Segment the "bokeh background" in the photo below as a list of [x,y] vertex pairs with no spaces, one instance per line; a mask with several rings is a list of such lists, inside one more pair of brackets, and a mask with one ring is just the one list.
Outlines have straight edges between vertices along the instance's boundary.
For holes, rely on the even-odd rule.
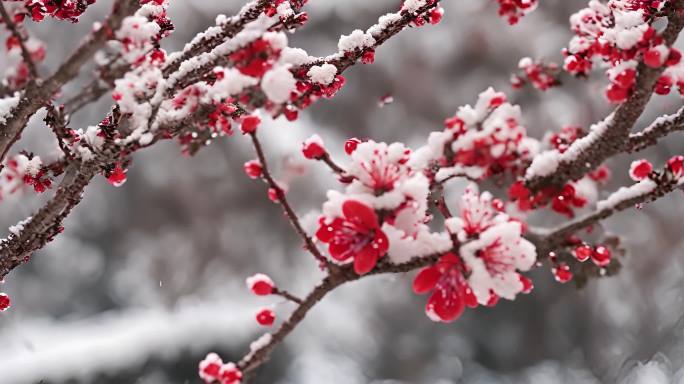
[[[322,277],[276,206],[266,198],[265,186],[244,176],[241,164],[255,156],[247,139],[238,135],[214,143],[192,158],[183,157],[176,143],[166,143],[137,154],[125,186],[113,189],[101,178],[88,188],[83,202],[68,220],[65,233],[13,273],[0,288],[12,296],[14,307],[0,315],[0,383],[137,383],[142,384],[197,383],[196,364],[208,351],[217,351],[227,362],[243,356],[250,342],[264,332],[252,318],[259,307],[272,306],[282,320],[293,308],[289,303],[251,296],[243,278],[257,272],[268,273],[283,287],[302,296]],[[533,273],[536,291],[511,302],[467,312],[458,322],[447,325],[433,323],[423,314],[424,297],[415,297],[410,288],[411,275],[374,277],[340,288],[319,304],[258,373],[254,383],[302,384],[599,383],[684,383],[684,278],[682,224],[684,198],[678,192],[655,203],[619,214],[606,222],[605,230],[621,236],[627,250],[619,276],[592,281],[583,289],[555,283],[546,266]],[[444,1],[445,17],[440,25],[404,31],[378,50],[375,65],[357,66],[346,72],[348,83],[335,99],[318,102],[293,124],[282,120],[267,123],[262,138],[278,176],[290,180],[290,199],[311,230],[328,188],[338,187],[326,169],[301,159],[300,143],[314,132],[320,134],[335,157],[344,164],[343,142],[348,136],[367,137],[380,141],[403,141],[415,148],[461,105],[475,102],[477,94],[491,85],[510,93],[512,101],[522,105],[529,134],[539,137],[568,123],[586,126],[604,116],[611,110],[601,95],[605,80],[599,75],[585,81],[566,79],[564,87],[543,93],[529,89],[512,93],[507,81],[521,57],[532,56],[560,62],[560,49],[569,41],[568,15],[586,5],[586,0],[542,0],[539,9],[512,28],[496,15],[496,3],[490,0]],[[309,0],[310,23],[291,38],[291,46],[302,47],[315,56],[335,52],[338,36],[373,24],[379,15],[399,8],[400,0]],[[168,51],[177,50],[195,34],[212,24],[217,13],[233,14],[244,2],[235,0],[175,1],[169,11],[177,31],[163,44]],[[48,44],[47,72],[76,46],[94,21],[102,19],[112,1],[100,0],[76,25],[46,21],[30,29]],[[46,198],[29,193],[0,202],[0,222],[5,228],[29,215]],[[19,146],[48,158],[55,150],[48,131],[37,116]],[[96,124],[111,105],[108,97],[73,117],[73,128]],[[645,157],[657,163],[684,151],[681,135],[644,153]],[[639,126],[682,105],[680,97],[655,97]],[[627,182],[628,156],[610,161],[615,175],[606,192]],[[453,184],[448,203],[454,206],[464,185]],[[553,225],[559,218],[543,216],[536,225]],[[390,93],[395,101],[380,108],[377,101]],[[85,69],[81,75],[85,82],[92,74]],[[0,56],[0,70],[4,70],[6,58]],[[79,86],[65,89],[67,95]]]

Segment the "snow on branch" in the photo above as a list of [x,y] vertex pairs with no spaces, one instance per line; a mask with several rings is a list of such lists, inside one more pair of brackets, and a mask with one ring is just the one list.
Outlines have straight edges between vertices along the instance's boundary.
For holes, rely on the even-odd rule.
[[[568,150],[569,154],[551,166],[544,167],[539,175],[534,170],[526,175],[525,182],[528,189],[537,190],[549,186],[560,186],[569,181],[578,179],[599,166],[609,157],[626,150],[630,131],[638,118],[644,110],[653,92],[669,91],[669,87],[661,90],[663,81],[661,76],[670,65],[678,65],[680,60],[666,61],[669,56],[660,54],[662,61],[648,62],[648,53],[652,46],[664,46],[667,53],[684,26],[684,15],[679,10],[683,4],[677,0],[668,3],[667,13],[668,23],[667,28],[658,36],[654,31],[644,32],[650,28],[644,12],[633,15],[639,20],[640,36],[655,36],[653,42],[646,45],[637,47],[634,41],[627,43],[621,37],[633,32],[618,30],[631,27],[619,24],[615,27],[616,31],[608,31],[614,38],[615,49],[618,55],[621,50],[638,50],[643,56],[642,61],[632,66],[618,66],[612,69],[609,75],[613,81],[621,86],[624,91],[618,98],[612,88],[608,90],[607,95],[612,101],[621,103],[613,113],[608,125],[598,124],[590,145],[585,141],[576,141]],[[618,19],[625,14],[618,8],[612,9],[598,2],[591,2],[592,6],[585,11],[598,18],[615,14]],[[573,61],[588,54],[583,51],[579,51],[571,45],[568,54],[572,54],[570,61],[566,62],[566,69],[584,75],[591,66],[581,68]],[[577,24],[578,37],[570,43],[584,48],[591,41],[594,31],[588,26]],[[573,22],[587,22],[595,19],[587,17],[580,19],[584,13],[578,13]],[[585,32],[591,30],[592,35]]]
[[648,126],[642,130],[629,136],[628,147],[629,152],[638,152],[650,146],[657,144],[658,140],[667,136],[672,133],[684,130],[684,107],[681,107],[676,113],[659,117]]

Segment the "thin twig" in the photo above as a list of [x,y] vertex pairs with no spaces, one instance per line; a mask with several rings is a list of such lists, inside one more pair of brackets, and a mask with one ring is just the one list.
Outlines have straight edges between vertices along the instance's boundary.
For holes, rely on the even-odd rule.
[[32,58],[30,53],[25,44],[25,38],[7,11],[4,4],[0,1],[0,14],[10,32],[17,41],[20,48],[23,60],[28,68],[31,80],[38,81],[39,77],[36,65]]
[[664,172],[663,172],[653,178],[656,183],[656,187],[651,191],[634,196],[623,200],[613,205],[600,209],[588,214],[565,223],[557,228],[546,231],[542,230],[532,234],[532,241],[537,248],[538,256],[542,258],[559,246],[566,240],[569,235],[595,224],[609,217],[618,212],[637,206],[637,205],[654,201],[682,187],[676,179],[672,179]]
[[272,176],[270,172],[267,160],[260,142],[255,132],[248,134],[250,136],[258,158],[262,166],[262,179],[276,194],[279,203],[283,208],[285,214],[296,231],[305,244],[306,248],[320,264],[330,270],[338,267],[334,264],[330,263],[326,257],[319,250],[311,238],[302,227],[297,215],[291,207],[284,191],[278,184]]
[[627,146],[627,150],[631,153],[640,151],[646,148],[657,144],[658,140],[672,133],[679,131],[684,131],[684,107],[683,107],[673,114],[664,116],[659,118],[650,125],[639,132],[630,135]]
[[302,304],[303,300],[285,290],[274,287],[273,290],[272,294],[275,295],[280,296],[288,300],[297,304]]
[[75,52],[58,68],[56,72],[39,86],[27,88],[17,106],[11,111],[10,116],[4,124],[0,124],[0,164],[6,155],[9,149],[18,139],[29,120],[44,104],[48,102],[59,89],[78,75],[81,69],[109,39],[112,32],[119,29],[124,18],[134,13],[141,6],[138,0],[117,0],[114,5],[113,10],[99,29],[91,34],[87,40],[77,48]]
[[337,165],[328,153],[326,152],[320,160],[324,162],[332,171],[340,176],[346,176],[347,174],[346,170],[341,167],[342,166]]

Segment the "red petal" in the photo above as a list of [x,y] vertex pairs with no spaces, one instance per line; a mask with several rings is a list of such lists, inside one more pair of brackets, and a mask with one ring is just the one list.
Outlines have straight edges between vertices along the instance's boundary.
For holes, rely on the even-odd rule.
[[439,263],[442,263],[449,267],[456,265],[460,265],[461,261],[459,257],[453,253],[452,254],[451,252],[444,255],[440,258]]
[[464,297],[465,295],[465,304],[470,308],[475,308],[478,306],[478,302],[476,297],[472,290],[470,287],[466,287]]
[[321,241],[325,243],[326,243],[330,242],[334,234],[334,222],[330,224],[321,223],[319,228],[316,233],[316,237]]
[[435,290],[428,301],[428,306],[431,306],[435,314],[444,322],[451,322],[458,318],[464,311],[465,304],[460,295],[453,294],[448,298],[444,296],[442,291],[438,290]]
[[345,243],[331,243],[329,247],[329,252],[333,258],[339,261],[343,261],[348,259],[352,255],[349,251],[349,244]]
[[423,294],[428,292],[434,288],[438,281],[441,276],[441,274],[436,267],[427,267],[420,271],[415,278],[413,282],[413,291],[417,294]]
[[377,263],[378,257],[379,256],[377,250],[374,249],[371,244],[367,244],[354,258],[354,267],[356,274],[363,275],[369,272],[374,268]]
[[365,228],[374,229],[379,227],[377,217],[374,210],[365,204],[355,200],[347,200],[342,206],[343,214],[347,220],[356,222],[362,224]]

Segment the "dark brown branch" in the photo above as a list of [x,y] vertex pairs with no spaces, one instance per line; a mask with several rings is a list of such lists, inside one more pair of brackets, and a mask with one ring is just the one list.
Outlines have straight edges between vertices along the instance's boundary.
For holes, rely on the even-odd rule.
[[354,65],[363,55],[366,51],[377,49],[392,37],[396,35],[410,25],[416,19],[424,16],[426,12],[438,7],[440,0],[438,0],[433,3],[427,4],[420,8],[413,14],[406,12],[403,13],[400,19],[389,24],[379,34],[374,34],[375,44],[363,50],[358,49],[353,52],[347,52],[338,55],[333,59],[321,58],[301,66],[296,70],[305,72],[312,67],[327,64],[335,65],[338,69],[338,73],[342,73],[348,68]]
[[300,237],[304,242],[307,249],[321,265],[322,267],[326,267],[330,270],[336,269],[336,266],[328,261],[326,257],[321,253],[311,238],[302,227],[297,215],[291,207],[284,191],[278,184],[272,176],[270,172],[267,160],[260,142],[257,136],[256,132],[248,134],[250,136],[258,158],[262,166],[262,178],[267,185],[275,192],[279,203],[283,208],[285,214],[292,225]]
[[303,300],[292,294],[287,291],[274,287],[273,290],[272,294],[275,295],[280,296],[294,303],[298,304],[302,304]]
[[47,114],[45,120],[46,124],[50,127],[54,134],[58,143],[60,149],[64,155],[64,160],[68,162],[72,156],[72,154],[66,142],[70,136],[67,131],[67,123],[65,114],[63,108],[57,108],[51,105],[47,105]]
[[[375,40],[373,45],[364,49],[357,49],[351,52],[338,53],[330,57],[322,57],[309,63],[296,67],[291,70],[293,74],[306,74],[311,67],[326,64],[334,65],[337,69],[337,74],[339,75],[358,62],[367,51],[371,50],[375,50],[385,43],[389,39],[405,29],[414,21],[419,18],[424,16],[427,12],[439,6],[440,0],[437,0],[433,3],[427,4],[420,8],[413,14],[406,12],[403,13],[400,19],[389,24],[379,33],[372,35]],[[311,95],[312,89],[299,96],[292,104],[301,105],[302,101]]]
[[344,176],[347,174],[345,169],[335,163],[332,159],[330,155],[326,152],[322,158],[320,160],[324,162],[333,172],[340,176]]
[[92,164],[84,164],[80,166],[72,166],[68,168],[53,198],[25,223],[19,234],[12,234],[5,240],[0,243],[0,281],[12,270],[27,260],[33,252],[43,247],[62,231],[62,222],[71,211],[81,200],[83,191],[97,172],[97,168]]
[[415,270],[434,263],[442,255],[432,255],[424,257],[416,258],[405,263],[399,264],[394,264],[384,261],[378,264],[376,268],[367,275],[360,276],[355,273],[351,265],[346,265],[330,273],[327,277],[312,290],[302,302],[272,335],[270,341],[259,349],[252,351],[240,360],[237,365],[246,374],[250,373],[268,360],[270,354],[304,319],[310,310],[329,293],[343,284],[360,279],[367,276],[391,273],[403,273]]
[[258,0],[255,5],[244,12],[236,16],[229,19],[221,28],[220,32],[214,34],[210,32],[214,27],[204,33],[201,38],[194,42],[187,48],[175,59],[164,68],[163,73],[166,78],[179,69],[182,63],[200,54],[208,52],[220,45],[225,41],[233,37],[243,29],[245,25],[257,19],[260,14],[269,6],[273,4],[275,0]]
[[7,11],[4,4],[0,1],[0,14],[10,32],[18,42],[21,52],[23,60],[27,67],[32,80],[36,81],[39,77],[35,63],[32,58],[30,53],[25,44],[26,39],[17,26]]
[[[614,111],[605,130],[596,141],[586,148],[578,148],[577,156],[567,160],[562,160],[554,172],[543,176],[536,175],[526,178],[527,187],[535,191],[547,186],[561,186],[569,181],[578,179],[599,166],[607,159],[619,153],[626,151],[628,147],[630,131],[643,112],[652,95],[655,84],[666,67],[651,68],[640,62],[637,69],[638,76],[636,80],[635,88],[631,96]],[[668,25],[662,35],[667,46],[672,46],[677,37],[684,26],[684,14],[681,10],[684,1],[680,0],[672,3],[668,18]],[[574,153],[574,148],[571,146],[566,153]]]
[[669,172],[662,171],[661,173],[653,173],[650,178],[656,183],[656,187],[652,190],[620,201],[615,204],[596,211],[568,222],[554,229],[547,231],[539,231],[531,235],[530,241],[534,243],[537,248],[538,257],[543,258],[566,240],[568,236],[590,226],[594,225],[618,212],[635,207],[636,205],[654,201],[664,196],[669,193],[681,188],[681,186],[676,179],[675,180]]
[[4,159],[9,149],[19,138],[29,120],[41,107],[47,103],[62,86],[77,76],[80,70],[109,39],[114,31],[119,29],[124,18],[133,14],[140,6],[138,0],[117,0],[114,5],[114,9],[99,29],[91,34],[87,40],[77,48],[75,52],[61,65],[53,75],[38,86],[27,87],[19,104],[11,111],[11,115],[5,124],[0,125],[0,163]]

